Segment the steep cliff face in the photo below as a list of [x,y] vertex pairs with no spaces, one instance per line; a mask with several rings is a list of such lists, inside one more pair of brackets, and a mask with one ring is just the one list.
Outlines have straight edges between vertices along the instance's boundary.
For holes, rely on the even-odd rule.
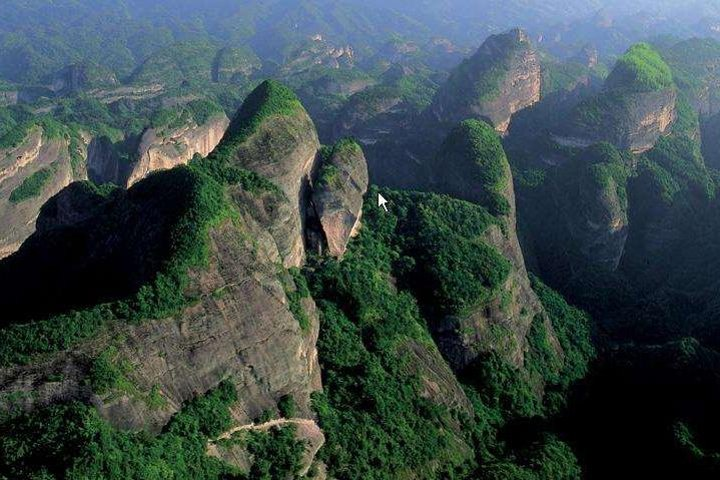
[[670,69],[655,50],[647,44],[637,44],[629,49],[627,53],[619,59],[599,95],[584,101],[579,104],[561,128],[556,132],[555,139],[560,145],[579,147],[584,147],[603,141],[611,143],[621,150],[630,150],[638,154],[651,149],[661,136],[668,133],[677,116],[677,94]]
[[130,186],[154,171],[172,168],[179,165],[186,164],[197,154],[205,157],[216,147],[224,135],[230,121],[223,113],[212,117],[201,125],[193,123],[172,130],[149,128],[143,133],[137,152],[137,160],[129,167],[130,171],[125,181],[126,185]]
[[34,232],[35,220],[42,205],[52,196],[75,179],[82,176],[82,169],[73,170],[73,159],[82,157],[86,147],[78,137],[72,147],[78,151],[70,152],[70,141],[61,134],[52,137],[38,124],[27,131],[22,141],[13,147],[0,149],[0,258],[7,256],[17,250],[22,242]]
[[119,185],[124,185],[124,180],[127,175],[128,166],[127,162],[122,160],[115,146],[110,138],[106,137],[95,137],[90,140],[87,151],[87,166],[88,178],[92,181],[99,184],[108,183],[113,183]]
[[636,153],[642,153],[652,148],[661,135],[668,133],[676,117],[676,106],[677,94],[673,89],[661,90],[663,91],[622,93],[606,91],[598,97],[582,102],[571,116],[569,121],[554,138],[561,145],[575,147],[586,147],[603,141],[611,143],[618,148],[630,150]]
[[537,55],[531,45],[527,34],[523,30],[516,29],[506,33],[489,37],[474,56],[464,62],[452,72],[449,79],[438,92],[430,109],[431,114],[440,122],[454,124],[468,118],[479,118],[490,122],[498,132],[504,133],[507,129],[514,113],[539,101],[541,90],[541,69]]
[[283,263],[287,267],[300,266],[306,257],[303,232],[307,213],[307,198],[312,175],[315,169],[318,150],[320,146],[316,130],[312,121],[293,92],[275,81],[266,81],[253,91],[232,123],[224,140],[209,158],[211,162],[223,162],[255,172],[275,185],[276,190],[254,199],[248,199],[253,205],[252,212],[261,224],[270,231],[277,244]]
[[[216,433],[190,437],[201,452],[246,470],[253,468],[253,443],[242,432],[267,434],[273,443],[280,426],[301,441],[301,474],[315,464],[321,475],[326,469],[313,458],[326,440],[322,457],[332,478],[420,478],[479,470],[482,455],[510,456],[497,446],[510,419],[541,414],[543,389],[550,384],[557,393],[582,375],[591,356],[586,319],[554,296],[548,304],[565,313],[552,312],[536,283],[530,284],[517,236],[513,176],[494,127],[476,120],[465,121],[451,133],[433,163],[433,189],[446,194],[386,191],[389,209],[378,208],[376,187],[362,204],[369,182],[363,149],[348,139],[321,149],[313,124],[295,95],[285,87],[271,80],[260,85],[247,99],[212,154],[138,180],[127,189],[76,181],[43,205],[36,231],[15,254],[0,263],[0,411],[45,411],[44,406],[77,400],[117,428],[163,433],[151,438],[106,428],[107,434],[129,439],[121,455],[133,455],[133,441],[162,446],[167,434],[199,422],[217,399],[231,414]],[[305,245],[319,231],[323,250],[305,266]],[[187,445],[172,445],[167,455],[188,451]],[[267,454],[285,461],[290,452]],[[581,350],[573,351],[575,338],[581,338]]]
[[321,252],[326,249],[330,256],[340,257],[344,254],[351,237],[357,234],[360,224],[364,194],[368,191],[368,180],[367,164],[361,148],[358,144],[350,140],[339,141],[331,150],[325,153],[313,190],[312,202],[317,220],[320,225],[323,237],[317,247]]
[[[240,399],[230,408],[235,424],[256,427],[255,420],[267,412],[277,412],[280,398],[292,398],[297,407],[291,419],[299,439],[312,441],[302,460],[306,471],[324,440],[310,409],[310,394],[322,388],[316,346],[319,330],[318,313],[301,274],[284,269],[283,263],[299,267],[303,260],[305,210],[310,208],[310,185],[319,144],[312,123],[291,91],[270,81],[249,97],[217,151],[207,158],[141,179],[126,190],[82,182],[73,184],[44,204],[36,232],[18,253],[0,264],[1,284],[7,288],[0,307],[6,314],[0,333],[15,339],[3,343],[0,383],[2,409],[32,409],[58,402],[79,400],[93,404],[104,418],[117,427],[158,432],[187,401],[230,379]],[[367,168],[359,146],[339,144],[328,161],[345,169],[357,191],[319,191],[329,209],[338,202],[358,217],[367,183]],[[247,458],[237,449],[227,452],[209,445],[209,453],[247,468]],[[446,389],[431,371],[424,373],[437,396]],[[45,301],[31,307],[31,298],[42,291]],[[29,289],[19,287],[31,278],[39,279]],[[336,239],[344,247],[349,238]],[[357,217],[349,230],[359,226]],[[73,330],[74,321],[83,328]]]
[[135,151],[130,155],[132,161],[129,163],[120,156],[116,148],[108,138],[103,137],[92,139],[88,151],[87,167],[89,178],[97,183],[113,183],[117,185],[128,187],[155,171],[167,169],[186,164],[197,154],[207,156],[218,144],[224,135],[230,122],[226,115],[219,113],[211,116],[199,124],[189,118],[178,127],[149,127],[144,131]]
[[[299,308],[305,319],[302,325],[291,311],[287,293],[298,288],[290,276],[278,268],[279,256],[271,237],[250,218],[242,215],[214,224],[208,232],[207,265],[190,269],[183,295],[197,300],[180,308],[175,315],[131,323],[110,320],[94,337],[76,344],[71,352],[57,353],[30,366],[4,367],[0,376],[4,393],[34,390],[35,394],[27,399],[24,407],[71,399],[91,400],[111,423],[128,428],[158,430],[185,401],[216,386],[223,379],[232,378],[242,399],[233,407],[237,419],[246,423],[268,409],[272,410],[280,396],[292,395],[300,407],[300,415],[309,415],[309,394],[321,386],[316,354],[317,322],[314,304],[310,298],[300,298]],[[184,170],[173,170],[118,194],[88,218],[54,223],[54,228],[45,228],[11,261],[3,265],[4,281],[42,274],[44,280],[37,286],[59,302],[46,302],[45,307],[88,304],[94,298],[107,298],[154,277],[152,260],[142,268],[127,268],[141,252],[146,259],[165,255],[174,221],[187,214],[182,210],[195,193],[183,189],[192,181],[209,182]],[[100,390],[92,379],[101,358],[121,367],[122,381]],[[6,312],[16,312],[32,292],[3,300]],[[73,241],[93,243],[80,260],[64,249],[71,249]],[[55,274],[42,273],[49,268],[56,272],[74,269],[73,285],[58,285],[62,280]],[[99,268],[114,278],[103,286],[90,287]],[[50,267],[36,260],[49,255],[57,256]],[[118,222],[120,211],[135,212]],[[57,250],[46,252],[50,237]],[[62,380],[47,380],[53,376],[62,376]],[[82,209],[80,200],[75,207]]]
[[549,181],[554,185],[546,195],[556,196],[558,207],[558,223],[552,222],[565,232],[565,238],[557,243],[543,247],[569,252],[573,269],[577,270],[590,267],[603,271],[616,271],[624,253],[629,232],[628,203],[627,187],[636,165],[636,160],[630,155],[622,154],[609,143],[594,145],[577,153],[560,166]]
[[[535,317],[545,318],[543,309],[531,287],[522,250],[517,236],[514,185],[508,161],[495,131],[487,124],[474,119],[463,122],[451,132],[437,155],[435,167],[435,183],[433,190],[481,205],[500,221],[487,227],[483,235],[483,240],[500,252],[510,265],[508,272],[501,289],[504,293],[492,299],[487,304],[464,315],[452,315],[445,318],[436,328],[439,347],[457,370],[469,365],[482,353],[490,351],[500,351],[513,365],[522,366],[527,345],[526,336]],[[498,328],[506,331],[508,335],[492,335]]]

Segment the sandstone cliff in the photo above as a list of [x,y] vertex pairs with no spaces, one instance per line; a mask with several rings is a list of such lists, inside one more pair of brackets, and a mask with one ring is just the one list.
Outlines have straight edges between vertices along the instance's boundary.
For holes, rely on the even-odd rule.
[[[209,157],[210,162],[223,162],[252,171],[273,183],[277,187],[277,191],[265,192],[262,196],[246,200],[252,205],[251,212],[261,224],[269,230],[276,242],[284,265],[288,267],[301,265],[305,257],[305,248],[303,234],[307,211],[307,200],[311,178],[316,166],[317,154],[320,145],[314,124],[293,92],[275,81],[266,81],[253,91],[233,121],[225,137],[214,154]],[[247,197],[243,192],[237,192],[240,196]]]
[[186,164],[197,154],[205,157],[216,147],[222,138],[229,124],[229,119],[223,113],[209,118],[206,123],[199,125],[192,123],[170,131],[164,131],[152,128],[147,129],[142,136],[137,153],[137,159],[131,167],[126,183],[128,187],[143,178],[153,171],[172,168],[179,165]]
[[314,185],[312,200],[315,214],[320,225],[323,239],[317,249],[322,251],[326,248],[329,255],[341,258],[351,237],[357,234],[360,224],[363,202],[363,197],[368,187],[368,179],[367,164],[361,148],[358,144],[350,140],[342,140],[335,145],[324,160],[319,170],[318,178]]
[[668,133],[676,117],[676,105],[677,95],[673,88],[659,91],[624,93],[606,91],[599,96],[582,102],[571,116],[569,121],[554,138],[561,145],[575,147],[586,147],[599,142],[610,142],[618,148],[630,150],[636,153],[641,153],[651,149],[661,135]]
[[490,122],[498,132],[504,133],[507,129],[514,113],[539,101],[541,90],[541,70],[538,56],[531,45],[527,34],[523,30],[516,29],[503,34],[490,36],[483,44],[473,57],[465,61],[453,71],[447,82],[440,88],[429,110],[435,119],[443,123],[454,124],[468,118],[479,118]]
[[[312,441],[304,460],[307,469],[323,439],[310,408],[310,394],[322,388],[316,348],[319,324],[315,304],[301,278],[281,266],[300,266],[304,257],[305,213],[310,201],[310,186],[319,145],[314,127],[294,95],[283,86],[269,81],[250,95],[218,149],[210,157],[139,180],[127,190],[75,182],[44,205],[36,232],[20,251],[0,264],[0,284],[7,289],[0,302],[5,318],[2,326],[16,329],[1,356],[0,385],[2,408],[30,408],[73,399],[90,402],[116,427],[159,431],[186,401],[213,388],[227,378],[236,385],[239,400],[231,410],[237,425],[251,424],[266,411],[276,412],[279,398],[291,396],[297,404],[298,437]],[[364,188],[348,194],[350,213],[359,213],[368,178],[362,152],[338,150],[333,161],[352,169],[353,179],[364,171]],[[61,342],[45,329],[81,317],[84,327],[73,335],[69,326],[62,326]],[[110,368],[115,378],[110,384],[98,383],[98,368]],[[159,306],[179,294],[170,310]],[[41,304],[30,301],[40,291],[45,299]],[[28,335],[45,340],[25,344]],[[185,248],[177,245],[190,238]],[[35,322],[50,317],[50,323]],[[42,358],[32,355],[43,350]]]
[[[185,401],[212,388],[225,378],[231,378],[238,388],[240,401],[233,409],[238,422],[247,423],[266,410],[273,410],[280,396],[293,395],[303,415],[309,415],[309,393],[321,387],[315,348],[318,327],[314,304],[310,298],[302,298],[300,306],[308,322],[303,326],[291,311],[287,293],[297,288],[292,278],[277,268],[280,258],[272,239],[252,218],[242,215],[214,226],[209,230],[207,266],[191,269],[184,295],[195,300],[170,317],[134,322],[112,322],[95,336],[75,345],[72,351],[54,354],[29,366],[5,367],[0,372],[0,384],[4,393],[34,391],[34,395],[26,399],[25,407],[68,399],[91,400],[111,423],[125,428],[158,430]],[[3,264],[4,283],[25,276],[43,275],[37,286],[48,299],[43,308],[79,305],[122,292],[155,274],[147,270],[159,265],[150,259],[168,247],[166,233],[172,226],[175,209],[186,201],[187,171],[173,170],[107,200],[100,210],[84,219],[79,211],[71,220],[53,221],[53,228],[43,228],[10,262]],[[124,380],[106,391],[97,391],[87,377],[93,375],[94,361],[106,354],[114,364],[121,365]],[[3,298],[4,311],[17,313],[32,291]],[[72,251],[72,241],[91,244],[78,258]],[[94,285],[99,267],[110,277],[105,285]],[[68,269],[74,269],[73,285],[59,283]],[[83,209],[81,197],[60,202]],[[136,212],[119,222],[119,211]],[[58,250],[44,251],[51,241]],[[62,192],[62,196],[78,196],[78,192]],[[50,255],[54,259],[47,262],[37,261]],[[141,269],[134,259],[144,258]],[[49,209],[48,215],[56,214],[58,209]]]
[[7,256],[17,250],[22,242],[33,233],[37,215],[45,201],[75,179],[83,176],[82,167],[74,168],[73,161],[83,156],[86,147],[80,138],[71,146],[79,151],[70,152],[70,141],[64,136],[50,138],[42,126],[37,125],[28,130],[23,140],[15,147],[0,149],[0,258]]
[[676,119],[677,113],[676,107],[677,95],[671,72],[658,53],[646,44],[637,44],[629,49],[618,61],[606,81],[601,93],[580,103],[562,126],[555,133],[555,140],[561,145],[577,147],[585,147],[603,141],[611,143],[621,150],[630,150],[636,153],[644,152],[652,148],[660,137],[668,133]]
[[172,128],[162,127],[149,127],[144,132],[135,151],[131,156],[132,162],[128,163],[122,159],[109,139],[101,137],[93,139],[89,146],[87,166],[90,179],[98,183],[111,183],[128,187],[155,171],[172,168],[179,165],[187,164],[196,154],[206,156],[215,148],[222,138],[229,124],[229,119],[222,113],[210,117],[200,125],[190,119],[181,126]]

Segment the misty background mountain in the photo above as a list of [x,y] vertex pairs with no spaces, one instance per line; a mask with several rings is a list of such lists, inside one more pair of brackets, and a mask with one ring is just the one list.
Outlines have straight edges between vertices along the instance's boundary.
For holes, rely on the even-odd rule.
[[600,41],[598,47],[611,54],[619,54],[628,44],[641,38],[662,33],[683,36],[719,35],[720,7],[709,2],[643,1],[632,2],[587,0],[569,2],[549,1],[519,1],[501,2],[480,0],[374,1],[272,0],[259,2],[209,1],[200,5],[190,1],[70,1],[44,2],[9,0],[3,3],[3,14],[0,20],[0,77],[13,82],[36,83],[70,63],[91,62],[110,68],[121,80],[126,80],[147,57],[179,41],[210,42],[218,46],[249,46],[263,61],[281,63],[287,60],[292,49],[311,35],[320,34],[334,42],[352,44],[361,59],[373,55],[391,36],[424,43],[432,37],[443,36],[463,47],[476,48],[487,35],[521,25],[553,49],[556,43],[576,43],[607,39],[611,43],[607,47]]
[[333,479],[521,480],[635,478],[718,478],[720,474],[720,279],[720,13],[717,2],[471,1],[160,1],[5,0],[0,13],[0,479],[60,478],[256,480]]

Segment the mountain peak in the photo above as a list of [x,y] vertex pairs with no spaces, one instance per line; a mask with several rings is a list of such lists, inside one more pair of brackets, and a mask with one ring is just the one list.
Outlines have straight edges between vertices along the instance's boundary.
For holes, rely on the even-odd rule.
[[466,60],[452,72],[448,81],[438,92],[430,109],[435,118],[441,121],[454,124],[468,118],[474,118],[488,121],[501,133],[507,131],[511,116],[516,112],[540,100],[541,70],[537,54],[531,45],[527,33],[519,28],[505,33],[490,36],[472,57]]

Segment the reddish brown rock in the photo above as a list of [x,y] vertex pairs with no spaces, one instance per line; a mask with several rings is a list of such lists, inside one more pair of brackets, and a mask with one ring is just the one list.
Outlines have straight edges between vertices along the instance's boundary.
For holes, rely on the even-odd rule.
[[356,234],[359,228],[363,202],[363,197],[368,187],[368,175],[367,164],[361,147],[352,140],[341,140],[335,146],[320,168],[318,179],[314,188],[312,199],[317,217],[321,226],[325,246],[329,255],[339,257],[344,254],[350,238]]

